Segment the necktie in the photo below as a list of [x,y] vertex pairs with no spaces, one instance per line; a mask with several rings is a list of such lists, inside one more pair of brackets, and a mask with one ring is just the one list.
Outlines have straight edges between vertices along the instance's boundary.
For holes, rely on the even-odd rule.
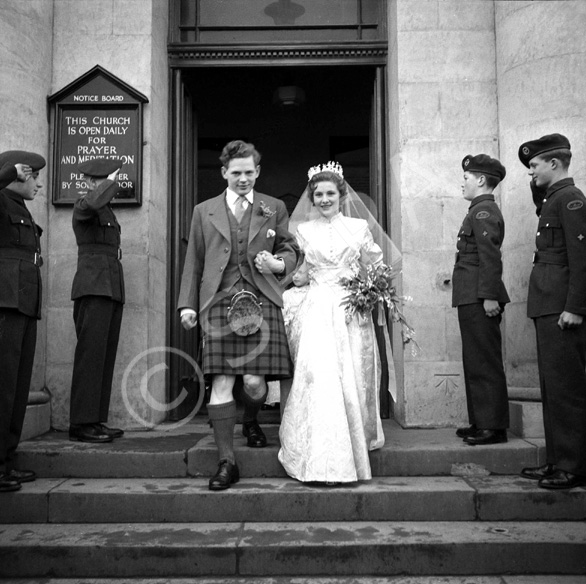
[[236,201],[234,214],[238,222],[239,223],[240,223],[245,212],[245,208],[244,205],[246,200],[245,196],[240,195]]

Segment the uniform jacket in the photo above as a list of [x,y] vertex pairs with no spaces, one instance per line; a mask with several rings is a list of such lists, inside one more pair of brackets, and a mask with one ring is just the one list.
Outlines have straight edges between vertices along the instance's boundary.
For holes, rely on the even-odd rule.
[[481,302],[486,299],[495,300],[502,304],[511,302],[502,280],[502,265],[501,248],[505,233],[503,216],[492,195],[486,194],[473,199],[458,235],[456,261],[452,277],[453,284],[452,307]]
[[[178,302],[178,309],[190,308],[201,313],[209,306],[216,293],[220,290],[223,274],[231,255],[231,235],[228,215],[230,211],[225,204],[225,193],[201,203],[194,208],[188,245],[183,272]],[[265,250],[283,259],[285,263],[285,274],[293,270],[297,263],[298,247],[288,229],[288,215],[283,201],[254,191],[252,213],[246,253],[254,284],[261,293],[278,306],[282,307],[282,290],[278,278],[273,274],[259,274],[254,265],[254,259],[259,252]]]
[[536,252],[533,269],[530,277],[527,310],[528,316],[532,318],[567,311],[575,314],[586,315],[586,199],[581,191],[576,187],[572,178],[566,178],[550,186],[546,191],[541,204],[541,210],[536,237]]
[[95,190],[84,195],[77,200],[74,206],[72,222],[78,248],[78,264],[72,287],[72,300],[88,295],[106,296],[123,303],[125,298],[123,270],[120,260],[120,240],[121,228],[109,203],[118,190],[117,184],[110,180],[105,180]]
[[42,287],[40,270],[41,260],[40,236],[43,230],[36,225],[21,196],[5,187],[18,178],[16,168],[12,165],[5,165],[0,171],[0,307],[16,309],[27,316],[41,318]]

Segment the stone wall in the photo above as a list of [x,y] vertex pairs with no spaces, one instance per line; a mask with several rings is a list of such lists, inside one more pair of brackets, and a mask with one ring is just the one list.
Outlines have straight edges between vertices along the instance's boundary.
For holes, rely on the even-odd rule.
[[497,88],[495,58],[494,3],[481,0],[397,0],[389,3],[391,152],[393,216],[393,236],[403,241],[403,293],[413,299],[406,304],[405,314],[416,330],[420,351],[414,356],[408,346],[404,353],[404,375],[403,394],[395,409],[395,417],[406,426],[454,425],[466,419],[464,384],[461,366],[461,347],[455,309],[451,308],[451,281],[457,232],[469,205],[461,196],[461,161],[466,154],[484,152],[498,157],[498,117],[496,96]]
[[[117,209],[116,213],[122,228],[122,246],[127,295],[113,386],[110,423],[127,428],[140,427],[140,420],[149,423],[161,421],[165,414],[164,409],[157,409],[157,402],[165,403],[165,386],[163,374],[153,377],[148,387],[153,400],[149,407],[140,393],[140,383],[148,368],[161,362],[161,355],[152,355],[138,363],[126,379],[128,401],[136,415],[131,415],[122,395],[124,373],[133,359],[149,348],[165,345],[167,218],[167,152],[168,73],[166,59],[168,9],[167,0],[54,0],[52,84],[50,93],[55,93],[98,64],[148,97],[149,103],[144,106],[143,203],[141,207]],[[46,317],[50,340],[48,344],[46,382],[53,397],[53,426],[60,429],[68,426],[70,387],[75,341],[70,294],[71,284],[76,267],[76,245],[71,226],[71,208],[49,206],[49,220],[51,227],[48,240],[49,254]]]

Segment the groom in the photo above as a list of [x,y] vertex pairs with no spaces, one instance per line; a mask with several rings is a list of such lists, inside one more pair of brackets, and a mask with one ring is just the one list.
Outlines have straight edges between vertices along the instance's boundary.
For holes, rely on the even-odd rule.
[[[236,419],[236,405],[232,392],[237,375],[243,378],[245,409],[243,431],[249,446],[265,446],[266,439],[256,420],[256,414],[264,402],[267,391],[266,381],[292,377],[292,368],[282,316],[282,289],[278,281],[294,269],[297,261],[298,248],[287,228],[288,216],[284,202],[252,190],[260,173],[260,153],[250,144],[236,139],[225,146],[220,157],[222,164],[221,172],[228,188],[220,195],[196,206],[193,214],[178,303],[182,325],[187,331],[195,326],[199,315],[203,334],[203,373],[212,377],[212,393],[207,407],[219,453],[218,471],[209,481],[209,490],[223,490],[239,480],[239,470],[234,457],[233,436]],[[233,297],[243,290],[253,293],[261,304],[263,320],[259,330],[244,337],[229,327],[227,315]]]

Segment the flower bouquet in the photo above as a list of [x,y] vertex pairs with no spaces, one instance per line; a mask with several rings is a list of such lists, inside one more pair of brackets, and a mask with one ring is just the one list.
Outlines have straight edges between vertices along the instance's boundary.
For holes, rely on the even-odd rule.
[[402,327],[402,334],[403,344],[406,345],[411,342],[416,346],[415,331],[407,322],[401,310],[400,305],[403,298],[398,295],[393,281],[397,274],[392,268],[384,264],[378,266],[370,265],[352,278],[342,277],[339,282],[348,292],[341,304],[345,309],[347,323],[357,314],[364,318],[369,316],[377,305],[379,306],[378,324],[382,326],[385,322],[383,305],[388,307],[392,321],[400,323]]

